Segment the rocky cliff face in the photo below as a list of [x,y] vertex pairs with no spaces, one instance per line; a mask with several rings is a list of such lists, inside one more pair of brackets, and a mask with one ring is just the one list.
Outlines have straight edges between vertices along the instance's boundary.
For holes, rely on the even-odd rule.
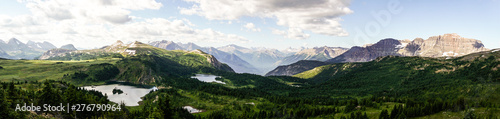
[[401,47],[402,43],[398,40],[388,38],[390,39],[384,39],[380,41],[375,44],[364,47],[356,47],[358,46],[353,47],[349,50],[335,58],[325,61],[328,62],[333,63],[348,62],[365,62],[370,61],[377,58],[378,57],[392,55],[396,56],[400,56],[402,55],[397,52],[403,47]]
[[[325,61],[328,63],[361,62],[366,62],[374,60],[378,57],[387,56],[410,56],[433,57],[457,57],[465,55],[476,52],[485,51],[489,51],[484,46],[481,41],[475,39],[465,38],[460,36],[456,34],[443,34],[445,35],[433,36],[425,40],[421,38],[417,38],[412,41],[408,40],[384,39],[374,44],[370,44],[363,47],[356,46],[352,48],[344,53],[332,59]],[[310,66],[292,65],[288,65],[286,66],[281,66],[280,71],[274,71],[278,69],[278,68],[272,71],[274,75],[295,75],[290,71],[284,70],[282,69],[286,69],[295,70],[292,72],[301,72],[309,70],[313,68],[307,68]],[[287,67],[294,67],[297,69],[289,68],[284,68]]]
[[336,58],[326,61],[331,63],[352,62],[364,62],[371,61],[378,57],[387,56],[410,56],[433,57],[457,57],[465,55],[476,52],[487,51],[488,49],[484,47],[481,41],[475,39],[465,38],[460,36],[456,34],[443,34],[445,35],[434,36],[430,37],[426,40],[419,38],[414,39],[413,41],[405,40],[385,39],[378,42],[376,44],[365,47],[354,47],[350,50]]
[[475,39],[465,38],[460,36],[456,34],[443,34],[445,35],[435,36],[431,37],[426,40],[420,39],[418,38],[410,43],[403,49],[400,52],[406,56],[412,56],[435,57],[444,57],[448,56],[455,57],[466,55],[471,53],[489,50],[485,48],[481,41]]

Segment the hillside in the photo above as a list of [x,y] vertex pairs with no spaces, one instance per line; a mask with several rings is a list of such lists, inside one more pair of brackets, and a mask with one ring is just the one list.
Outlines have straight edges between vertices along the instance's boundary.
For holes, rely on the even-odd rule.
[[[27,65],[4,65],[5,69],[14,69],[23,68],[32,69],[32,76],[54,75],[49,77],[53,79],[60,79],[75,82],[79,82],[79,84],[84,84],[96,82],[105,82],[111,80],[117,80],[140,84],[153,84],[166,78],[177,77],[188,77],[196,73],[212,73],[219,70],[222,71],[234,72],[231,67],[218,61],[215,57],[199,50],[188,51],[176,50],[171,51],[158,48],[138,42],[126,44],[119,41],[114,44],[99,49],[87,50],[79,50],[57,49],[50,50],[41,57],[50,60],[57,60],[55,61],[38,61],[22,60],[18,61],[14,60],[5,60],[1,63],[10,64],[14,62],[18,62]],[[5,76],[14,75],[13,79],[18,80],[34,80],[38,78],[23,75],[19,75],[15,72],[6,72]],[[62,65],[71,69],[69,70],[49,70],[45,72],[38,72],[37,68],[46,67],[49,69],[59,69],[57,65]],[[30,62],[40,62],[31,65]],[[8,80],[8,77],[5,77],[1,80]]]
[[[472,92],[463,92],[467,89],[474,90],[479,90],[477,85],[490,85],[493,91],[499,87],[498,83],[500,80],[500,73],[497,71],[500,66],[500,52],[495,52],[499,50],[493,50],[471,54],[453,59],[437,58],[415,57],[404,57],[392,56],[380,57],[373,61],[364,63],[341,63],[322,66],[294,75],[296,77],[307,79],[312,83],[320,84],[309,88],[312,90],[323,90],[323,92],[315,92],[316,94],[325,95],[343,95],[347,94],[360,96],[369,95],[404,96],[418,98],[425,98],[438,97],[443,99],[456,97],[462,95],[470,96]],[[312,93],[307,91],[297,95],[302,95]]]
[[[324,61],[331,64],[334,63],[359,62],[366,62],[371,61],[379,57],[388,56],[412,56],[431,57],[436,58],[441,57],[445,57],[450,58],[463,56],[472,53],[489,50],[483,47],[485,46],[479,40],[467,38],[462,37],[456,34],[446,34],[442,35],[429,37],[427,40],[425,40],[418,38],[412,41],[408,40],[400,40],[389,38],[381,40],[374,44],[368,44],[362,47],[355,46],[338,56],[334,58]],[[281,72],[273,71],[275,75],[286,75],[291,76],[283,72],[289,72],[282,70]],[[302,72],[311,69],[303,68],[307,70],[295,71],[298,72]],[[300,66],[293,66],[296,67],[302,67]]]
[[308,70],[316,67],[328,64],[324,62],[311,60],[302,60],[295,63],[285,66],[279,66],[275,69],[267,73],[265,76],[279,76],[283,75],[287,76],[291,76],[295,74],[303,72],[304,70]]
[[204,52],[214,56],[217,60],[230,66],[235,72],[240,73],[247,73],[260,74],[261,72],[253,66],[244,60],[234,54],[230,54],[226,52],[224,52],[212,47],[201,47],[193,43],[181,44],[183,43],[175,43],[171,41],[161,40],[163,41],[157,41],[151,42],[148,44],[162,49],[171,50],[185,50],[187,51],[200,50]]

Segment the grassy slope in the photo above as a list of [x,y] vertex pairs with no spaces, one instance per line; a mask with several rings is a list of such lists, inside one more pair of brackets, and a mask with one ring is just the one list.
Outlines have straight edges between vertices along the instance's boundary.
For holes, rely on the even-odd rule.
[[[85,68],[93,64],[97,64],[106,63],[115,64],[120,59],[116,58],[110,59],[85,60],[81,61],[62,61],[40,60],[0,60],[0,64],[3,68],[0,72],[0,81],[39,81],[47,79],[59,80],[66,74],[70,74],[78,71],[85,70],[89,70]],[[63,62],[59,64],[57,62]]]

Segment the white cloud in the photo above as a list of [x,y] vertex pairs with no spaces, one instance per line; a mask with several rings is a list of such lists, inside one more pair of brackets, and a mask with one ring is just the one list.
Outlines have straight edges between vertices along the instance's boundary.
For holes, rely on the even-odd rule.
[[[197,41],[220,42],[246,42],[247,40],[243,37],[232,34],[226,34],[210,29],[193,29],[187,24],[191,23],[186,19],[182,20],[174,20],[170,21],[166,19],[160,18],[155,18],[153,19],[148,19],[144,21],[140,22],[136,22],[128,24],[126,24],[116,28],[114,28],[124,34],[121,36],[115,36],[123,39],[132,38],[136,38],[140,40],[161,39],[181,40],[186,41],[192,42]],[[150,37],[143,37],[148,36]]]
[[[0,39],[8,39],[14,37],[24,41],[32,40],[33,41],[50,41],[57,46],[71,43],[78,47],[83,47],[92,48],[113,43],[117,40],[121,40],[125,42],[140,41],[145,42],[153,40],[162,40],[166,39],[171,40],[195,42],[193,41],[218,42],[247,42],[248,40],[243,37],[232,34],[226,34],[210,29],[194,29],[195,25],[186,19],[142,18],[129,15],[131,10],[154,9],[158,9],[163,5],[153,0],[94,0],[86,1],[48,0],[25,0],[23,1],[33,14],[29,15],[13,16],[0,15]],[[55,9],[64,9],[62,13]]]
[[245,28],[254,32],[258,32],[256,31],[260,32],[262,30],[260,28],[256,28],[254,24],[252,23],[248,23],[244,25]]
[[277,35],[281,35],[286,36],[287,32],[286,34],[286,31],[284,31],[276,29],[272,29],[272,33]]
[[284,31],[276,29],[272,29],[272,33],[277,35],[281,35],[285,38],[294,39],[306,39],[310,37],[310,34],[307,34],[303,32],[300,28],[290,28],[286,31]]
[[130,14],[130,10],[158,9],[164,5],[153,0],[80,0],[76,1],[66,0],[25,0],[21,2],[27,3],[25,4],[35,16],[42,16],[57,20],[80,19],[85,19],[89,21],[96,21],[94,22],[106,21],[115,24],[122,24],[127,22],[131,20]]
[[258,17],[276,18],[278,25],[294,28],[298,28],[302,30],[308,30],[314,33],[335,36],[347,36],[348,34],[341,26],[339,22],[342,20],[338,17],[354,12],[348,8],[351,0],[184,0],[195,4],[189,8],[179,8],[181,14],[202,16],[210,20],[235,20],[243,16]]

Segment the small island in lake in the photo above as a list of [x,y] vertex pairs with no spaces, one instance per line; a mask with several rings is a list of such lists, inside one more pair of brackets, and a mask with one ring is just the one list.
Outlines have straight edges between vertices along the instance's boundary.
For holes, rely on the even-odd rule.
[[124,92],[120,89],[116,88],[114,88],[112,92],[114,94],[119,93],[117,94],[122,94]]

